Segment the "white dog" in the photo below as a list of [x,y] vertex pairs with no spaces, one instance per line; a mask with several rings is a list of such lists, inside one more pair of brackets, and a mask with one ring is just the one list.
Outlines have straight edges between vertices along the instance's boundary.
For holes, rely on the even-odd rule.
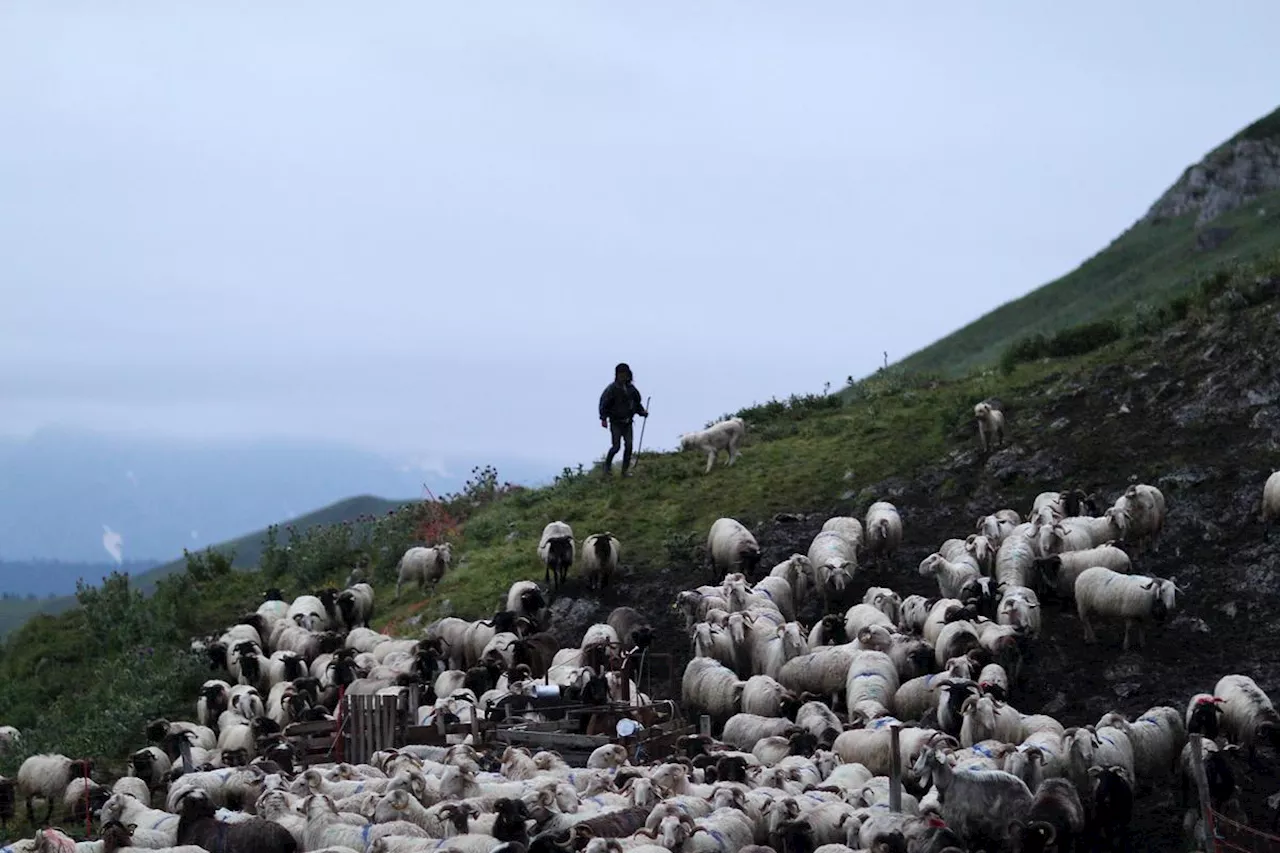
[[716,423],[704,430],[680,435],[680,450],[697,449],[707,453],[707,465],[704,473],[710,473],[719,450],[727,450],[728,456],[727,465],[732,465],[739,455],[738,446],[745,433],[746,425],[741,418],[736,417]]

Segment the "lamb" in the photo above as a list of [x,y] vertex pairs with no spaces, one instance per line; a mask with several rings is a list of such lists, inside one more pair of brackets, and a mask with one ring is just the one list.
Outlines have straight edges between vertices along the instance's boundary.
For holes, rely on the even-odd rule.
[[358,626],[367,628],[373,612],[374,592],[372,586],[367,583],[358,583],[342,591],[337,598],[337,606],[344,625],[348,631]]
[[943,598],[958,598],[965,582],[980,576],[980,571],[969,562],[951,562],[938,553],[934,553],[925,558],[919,566],[919,575],[926,577],[935,576],[939,585],[940,593]]
[[704,473],[711,473],[718,451],[725,450],[728,455],[726,466],[733,465],[739,454],[739,445],[745,436],[746,426],[742,418],[734,417],[716,423],[703,430],[686,433],[679,436],[679,447],[681,451],[692,449],[707,453],[707,463]]
[[705,657],[694,657],[687,663],[682,680],[682,702],[687,709],[704,711],[715,720],[726,720],[738,711],[745,685],[734,672],[715,660]]
[[1122,549],[1110,542],[1097,547],[1078,551],[1065,552],[1035,559],[1034,566],[1046,586],[1056,591],[1060,599],[1074,601],[1074,589],[1076,580],[1085,569],[1101,566],[1122,574],[1128,574],[1132,567],[1129,555]]
[[1104,567],[1091,567],[1080,574],[1075,585],[1075,596],[1079,618],[1083,624],[1085,643],[1093,644],[1098,641],[1091,620],[1101,617],[1123,619],[1125,623],[1124,651],[1129,651],[1132,630],[1137,627],[1139,647],[1144,643],[1143,624],[1148,621],[1163,623],[1175,605],[1175,585],[1171,580],[1118,573]]
[[824,610],[830,611],[843,604],[847,589],[850,585],[857,567],[857,552],[842,535],[832,531],[825,531],[816,535],[809,548],[808,557],[814,568],[816,582],[824,603]]
[[1280,516],[1280,470],[1271,474],[1265,483],[1261,505],[1261,520],[1264,525],[1264,540],[1269,539],[1271,530],[1274,523]]
[[1024,630],[1026,636],[1032,639],[1038,638],[1041,632],[1042,620],[1038,597],[1032,589],[1019,586],[1006,586],[997,609],[997,620],[999,624],[1008,625]]
[[747,528],[732,518],[719,518],[711,527],[707,542],[707,552],[713,568],[726,574],[738,572],[748,576],[758,569],[760,558],[760,548],[755,538]]
[[53,814],[55,803],[63,797],[69,784],[92,771],[92,763],[87,760],[75,760],[59,754],[39,754],[28,757],[20,766],[16,780],[17,795],[25,800],[29,824],[36,825],[33,802],[37,796],[46,800],[47,810],[43,824],[48,824]]
[[914,767],[917,777],[931,776],[943,799],[943,818],[949,826],[961,835],[972,849],[986,844],[995,849],[1006,847],[1008,841],[1010,826],[1014,821],[1025,821],[1033,801],[1032,794],[1022,780],[1006,772],[997,770],[953,770],[944,754],[931,748],[922,752]]
[[620,554],[620,540],[608,532],[589,535],[583,542],[583,551],[582,572],[591,590],[602,589],[608,585],[613,576],[617,572]]
[[999,409],[994,407],[989,403],[984,401],[975,405],[974,414],[978,428],[980,441],[983,452],[989,452],[994,444],[1004,445],[1005,420],[1003,412]]
[[1220,679],[1214,689],[1215,698],[1220,699],[1223,710],[1222,727],[1232,743],[1239,745],[1245,752],[1251,762],[1255,759],[1257,741],[1264,740],[1276,748],[1280,748],[1280,716],[1269,698],[1250,677],[1238,674],[1231,674]]
[[397,564],[397,585],[394,600],[398,601],[405,583],[416,584],[419,594],[425,594],[428,582],[433,589],[446,572],[451,558],[451,549],[447,542],[433,547],[414,546],[408,549]]
[[1123,732],[1129,740],[1134,753],[1134,778],[1140,792],[1150,791],[1153,785],[1162,781],[1171,774],[1187,738],[1182,713],[1168,706],[1157,706],[1148,710],[1131,724],[1122,714],[1114,712],[1104,715],[1098,722],[1098,728],[1113,727]]
[[553,590],[557,589],[567,581],[568,573],[576,556],[573,532],[571,526],[562,521],[554,521],[547,524],[542,532],[537,550],[539,557],[545,565],[544,583],[552,584]]
[[892,558],[901,544],[903,536],[903,527],[901,518],[895,506],[889,502],[879,501],[870,505],[865,518],[865,529],[867,549],[869,555],[878,562],[882,558]]
[[1085,825],[1085,810],[1075,786],[1065,779],[1050,778],[1043,781],[1038,787],[1024,821],[1015,821],[1010,828],[1010,849],[1015,853],[1043,853],[1050,850],[1070,851],[1075,849],[1076,841],[1082,835]]

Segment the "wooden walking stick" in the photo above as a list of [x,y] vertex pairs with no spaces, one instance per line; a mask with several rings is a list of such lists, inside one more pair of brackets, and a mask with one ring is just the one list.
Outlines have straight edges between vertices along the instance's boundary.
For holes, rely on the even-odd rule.
[[631,466],[632,471],[638,465],[640,450],[643,444],[643,439],[645,428],[647,425],[647,420],[651,396],[646,398],[644,409],[646,413],[642,423],[642,429]]

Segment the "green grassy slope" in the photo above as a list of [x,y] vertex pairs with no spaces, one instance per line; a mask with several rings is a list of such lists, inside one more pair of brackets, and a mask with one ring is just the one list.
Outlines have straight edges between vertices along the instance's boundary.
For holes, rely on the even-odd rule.
[[[960,375],[976,367],[993,364],[1014,340],[1038,333],[1051,333],[1080,323],[1126,316],[1144,303],[1168,299],[1184,291],[1208,271],[1228,260],[1251,261],[1280,248],[1280,193],[1271,193],[1197,229],[1194,214],[1158,223],[1140,221],[1096,255],[1066,275],[1000,307],[901,361],[900,366],[909,371]],[[1280,109],[1241,131],[1230,140],[1280,138]],[[1224,242],[1211,248],[1199,248],[1198,241],[1205,228],[1231,230]]]
[[[292,520],[288,524],[300,530],[339,523],[364,515],[380,515],[403,505],[405,501],[389,500],[371,496],[358,496],[340,501]],[[49,599],[31,600],[22,599],[0,600],[0,636],[6,635],[36,614],[60,614],[75,606],[78,601],[73,594]],[[267,530],[258,530],[241,537],[213,546],[219,553],[234,554],[234,567],[239,568],[252,568],[259,565]],[[146,593],[152,592],[160,580],[183,570],[186,566],[184,559],[177,559],[131,578],[134,588]],[[97,584],[102,578],[85,578],[88,583]]]

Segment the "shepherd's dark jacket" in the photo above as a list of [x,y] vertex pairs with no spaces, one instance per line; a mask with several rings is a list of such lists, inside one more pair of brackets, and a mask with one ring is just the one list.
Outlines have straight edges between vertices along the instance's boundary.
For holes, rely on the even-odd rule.
[[616,423],[628,423],[643,410],[640,392],[630,382],[620,383],[615,380],[604,389],[599,402],[599,415],[601,420],[609,420]]

